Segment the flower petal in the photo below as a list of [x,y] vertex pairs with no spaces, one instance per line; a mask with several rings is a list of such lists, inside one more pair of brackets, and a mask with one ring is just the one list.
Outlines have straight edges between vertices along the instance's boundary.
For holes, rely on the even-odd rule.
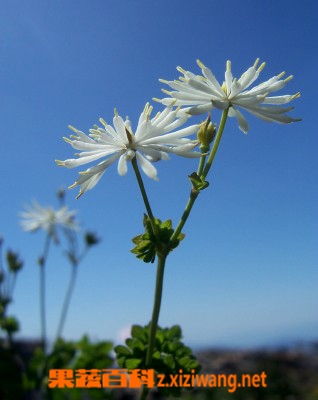
[[138,152],[136,152],[136,156],[141,168],[146,175],[150,178],[156,180],[158,180],[157,176],[157,172],[156,168],[152,165],[150,161],[148,160]]

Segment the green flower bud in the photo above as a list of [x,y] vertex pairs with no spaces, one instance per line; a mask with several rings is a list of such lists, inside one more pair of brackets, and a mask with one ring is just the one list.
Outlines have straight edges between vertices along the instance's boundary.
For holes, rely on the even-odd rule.
[[18,320],[14,317],[12,316],[8,316],[10,317],[6,317],[0,320],[0,327],[4,330],[8,332],[10,334],[17,332],[19,329],[19,324]]
[[88,247],[98,244],[100,241],[100,240],[94,233],[90,232],[86,232],[85,237],[85,242]]
[[15,272],[19,271],[22,267],[23,266],[23,262],[19,259],[19,257],[18,253],[16,253],[10,250],[8,250],[7,253],[7,262],[10,270],[14,272]]
[[202,123],[201,124],[199,130],[197,134],[198,141],[200,142],[200,148],[202,152],[205,152],[209,150],[210,144],[214,139],[216,132],[216,125],[212,124],[210,115],[209,113],[207,120]]

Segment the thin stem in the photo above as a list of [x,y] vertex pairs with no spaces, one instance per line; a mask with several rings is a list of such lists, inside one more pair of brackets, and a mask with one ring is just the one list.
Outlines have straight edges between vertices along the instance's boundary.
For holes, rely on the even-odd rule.
[[[167,254],[158,254],[157,273],[156,277],[156,281],[154,301],[151,323],[150,324],[150,329],[148,345],[146,357],[146,367],[150,369],[151,365],[153,356],[155,341],[158,324],[159,317],[161,305],[164,275],[164,271]],[[144,386],[140,396],[140,400],[146,400],[149,390],[146,386]]]
[[207,162],[205,166],[204,170],[201,176],[200,176],[204,181],[211,167],[220,143],[221,139],[224,129],[228,114],[229,110],[229,108],[228,108],[223,111],[220,123],[213,145],[212,149]]
[[77,274],[77,264],[72,264],[72,268],[70,280],[64,300],[60,319],[58,327],[55,341],[57,341],[61,336],[62,331],[64,327],[67,314],[70,303],[71,298],[74,288],[76,280]]
[[44,246],[43,254],[39,261],[40,275],[40,309],[41,331],[41,339],[44,353],[46,349],[46,292],[45,271],[45,267],[49,251],[50,244],[51,238],[50,234],[47,234]]
[[135,156],[131,161],[138,183],[143,199],[152,227],[155,236],[157,236],[157,228],[155,223],[155,219],[153,214],[151,208],[146,191],[144,185],[138,166],[137,161]]
[[158,257],[157,270],[155,292],[153,310],[151,323],[150,326],[150,332],[147,352],[146,359],[146,366],[150,368],[152,360],[156,333],[157,329],[159,316],[161,306],[163,283],[165,263],[167,255],[163,255],[159,254]]
[[[202,171],[205,160],[205,158],[201,157],[198,169],[198,174],[203,181],[206,177],[211,167],[217,151],[224,129],[228,114],[228,109],[223,111],[218,131],[216,135],[210,155],[206,164],[202,173]],[[170,240],[172,241],[176,239],[181,232],[188,218],[194,204],[200,192],[193,187],[192,187],[187,204],[179,222]]]
[[177,239],[179,234],[180,234],[188,218],[195,201],[199,194],[199,191],[193,188],[192,187],[189,198],[184,211],[178,224],[173,234],[170,239],[171,242]]
[[197,171],[197,175],[200,176],[201,176],[205,163],[207,154],[206,156],[206,154],[202,154]]

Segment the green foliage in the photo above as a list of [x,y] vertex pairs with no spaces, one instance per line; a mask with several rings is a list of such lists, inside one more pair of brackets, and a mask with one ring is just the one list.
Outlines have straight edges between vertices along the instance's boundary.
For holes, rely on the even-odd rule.
[[190,180],[194,189],[198,191],[202,191],[203,190],[209,186],[209,182],[208,182],[204,180],[195,172],[193,172],[189,177]]
[[133,242],[136,246],[130,251],[135,254],[136,254],[137,258],[142,259],[146,263],[153,263],[157,254],[163,251],[167,254],[178,246],[180,242],[184,239],[185,235],[180,233],[176,239],[172,241],[171,237],[175,230],[172,227],[172,220],[167,220],[162,222],[160,219],[154,219],[156,231],[154,234],[151,221],[147,215],[144,215],[143,224],[145,228],[145,233],[139,235],[132,239]]
[[[48,389],[48,378],[50,369],[70,369],[74,370],[81,369],[102,369],[109,368],[113,363],[113,359],[110,354],[112,347],[112,343],[107,341],[92,343],[86,335],[79,342],[65,341],[62,338],[57,340],[50,354],[46,356],[41,348],[37,349],[24,376],[24,389],[30,393],[36,391],[38,392],[43,391],[49,393],[49,399],[56,400],[68,399],[75,400],[85,398],[100,400],[110,398],[110,391],[102,389],[81,389],[77,388],[67,389],[58,388]],[[86,393],[90,393],[88,398]]]
[[[179,374],[181,369],[184,374],[193,372],[197,373],[200,369],[200,365],[192,353],[192,350],[181,342],[182,336],[181,328],[176,325],[169,328],[162,328],[158,327],[154,346],[152,363],[150,367],[146,365],[146,359],[148,346],[150,326],[142,327],[138,325],[133,325],[131,332],[131,338],[126,339],[126,346],[120,345],[115,347],[116,356],[119,367],[129,369],[154,369],[156,374],[164,374],[168,383],[171,375]],[[180,396],[182,388],[176,387],[161,387],[157,389],[164,395]]]
[[13,400],[24,399],[24,394],[22,382],[21,369],[21,359],[17,351],[9,346],[8,344],[1,340],[0,341],[0,399],[9,400]]
[[0,334],[3,330],[7,336],[10,342],[12,339],[12,335],[19,330],[19,324],[18,320],[14,317],[8,315],[8,305],[12,302],[15,285],[18,272],[22,269],[23,265],[23,261],[20,260],[19,254],[10,250],[6,251],[5,263],[3,262],[2,257],[2,252],[3,238],[0,238]]
[[19,331],[19,322],[16,318],[12,316],[8,316],[4,317],[0,315],[0,329],[1,329],[7,332],[7,333],[10,337],[13,333],[15,333]]
[[6,255],[7,261],[8,266],[10,271],[11,271],[14,273],[18,271],[22,268],[23,264],[23,261],[20,260],[19,255],[19,254],[14,252],[10,250],[8,250]]

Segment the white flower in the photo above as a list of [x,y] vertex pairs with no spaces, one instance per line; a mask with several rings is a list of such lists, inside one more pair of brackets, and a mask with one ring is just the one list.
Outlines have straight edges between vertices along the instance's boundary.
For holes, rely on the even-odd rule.
[[77,212],[69,210],[66,206],[64,206],[56,210],[52,208],[48,207],[43,207],[35,201],[33,201],[32,205],[26,206],[26,210],[20,214],[22,218],[21,223],[22,228],[26,231],[33,232],[42,229],[48,233],[55,241],[58,241],[57,232],[58,228],[74,230],[74,231],[79,229],[77,222],[74,217]]
[[250,89],[248,89],[257,78],[264,67],[266,63],[263,63],[257,68],[260,59],[257,59],[253,66],[249,68],[239,79],[233,78],[231,70],[231,62],[227,60],[227,65],[225,75],[225,80],[222,85],[219,84],[211,70],[198,60],[197,62],[202,71],[203,76],[198,76],[179,67],[177,68],[184,76],[174,81],[159,80],[175,90],[171,92],[164,90],[170,97],[158,101],[164,104],[171,102],[171,97],[175,98],[177,106],[189,106],[181,111],[192,115],[196,115],[207,112],[214,108],[225,110],[229,107],[229,115],[238,119],[239,128],[246,134],[248,130],[248,124],[244,116],[238,109],[239,107],[266,121],[282,123],[284,124],[299,121],[299,119],[294,119],[284,114],[293,109],[293,107],[285,108],[276,106],[288,103],[294,99],[300,96],[300,92],[294,95],[272,96],[268,95],[283,88],[290,79],[291,81],[292,75],[285,79],[281,79],[285,74],[284,72]]
[[108,167],[118,159],[118,175],[125,175],[127,171],[127,161],[131,161],[135,156],[146,176],[157,180],[157,171],[151,162],[169,159],[167,152],[186,157],[197,157],[202,154],[192,151],[198,142],[183,137],[195,133],[200,125],[194,125],[174,131],[189,119],[187,114],[178,119],[176,116],[178,109],[173,110],[171,101],[162,113],[158,113],[154,118],[150,119],[152,107],[147,103],[140,116],[135,135],[132,131],[129,118],[124,121],[115,110],[113,121],[113,127],[100,118],[103,128],[97,126],[87,135],[77,129],[70,127],[78,136],[71,135],[71,139],[64,138],[73,148],[81,151],[76,159],[68,159],[64,161],[55,160],[58,165],[73,168],[102,158],[106,158],[98,164],[80,173],[80,177],[70,188],[80,185],[80,192],[78,197],[95,186]]

